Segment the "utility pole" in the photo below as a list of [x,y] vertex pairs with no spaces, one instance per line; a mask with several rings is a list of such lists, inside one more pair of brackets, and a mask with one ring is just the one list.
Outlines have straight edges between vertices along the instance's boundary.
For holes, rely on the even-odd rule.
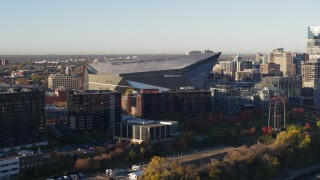
[[285,96],[284,98],[280,95],[276,95],[271,98],[270,97],[269,106],[269,110],[268,123],[268,127],[272,126],[271,125],[271,120],[273,117],[273,129],[276,130],[281,129],[281,122],[280,122],[283,116],[283,128],[286,128],[286,100]]

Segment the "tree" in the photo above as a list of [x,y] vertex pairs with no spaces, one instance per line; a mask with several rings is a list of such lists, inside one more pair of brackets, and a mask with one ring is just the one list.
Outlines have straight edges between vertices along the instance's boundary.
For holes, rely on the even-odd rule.
[[41,177],[41,174],[38,168],[35,168],[32,173],[32,179],[36,179]]
[[115,156],[119,158],[120,157],[124,154],[124,152],[122,148],[118,147],[119,148],[116,148],[114,152]]
[[310,130],[311,127],[309,122],[306,122],[305,126],[305,130]]
[[274,141],[274,140],[271,135],[267,134],[265,135],[264,135],[260,137],[259,137],[258,141],[266,145],[272,144]]
[[146,151],[144,147],[141,147],[140,150],[140,157],[143,159],[145,155],[145,151]]
[[135,151],[134,150],[130,150],[130,151],[127,156],[126,159],[128,160],[132,160],[133,161],[137,159],[137,156]]
[[154,157],[153,157],[145,170],[142,178],[145,179],[181,179],[178,177],[182,177],[183,175],[183,169],[180,164],[174,161],[172,161],[166,158],[163,158],[156,156]]
[[248,131],[249,130],[245,129],[241,131],[240,135],[243,136],[247,136],[248,135]]
[[267,135],[267,128],[268,127],[264,126],[262,128],[262,134],[263,136]]
[[256,131],[255,127],[253,127],[249,129],[248,132],[249,137],[250,136],[254,136],[256,132]]
[[268,126],[268,130],[267,131],[269,135],[272,135],[273,134],[273,130],[271,126]]
[[78,169],[83,170],[84,169],[88,169],[89,167],[89,159],[85,159],[81,158],[77,160],[75,164],[75,168]]

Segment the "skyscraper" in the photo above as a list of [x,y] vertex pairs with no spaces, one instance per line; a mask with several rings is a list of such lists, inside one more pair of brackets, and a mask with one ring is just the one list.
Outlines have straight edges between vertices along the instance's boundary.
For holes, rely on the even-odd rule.
[[280,70],[283,74],[283,76],[291,76],[295,75],[295,66],[293,63],[293,56],[291,52],[285,52],[283,48],[276,48],[278,49],[274,49],[270,54],[269,52],[269,58],[268,62],[271,63],[280,64]]
[[308,33],[307,48],[307,52],[309,55],[309,59],[311,60],[315,60],[320,58],[320,26],[311,26],[309,27],[308,28]]
[[40,141],[41,133],[44,132],[45,127],[45,114],[44,110],[45,102],[45,95],[44,91],[22,89],[18,88],[11,88],[8,92],[0,93],[0,148],[7,147],[30,144]]

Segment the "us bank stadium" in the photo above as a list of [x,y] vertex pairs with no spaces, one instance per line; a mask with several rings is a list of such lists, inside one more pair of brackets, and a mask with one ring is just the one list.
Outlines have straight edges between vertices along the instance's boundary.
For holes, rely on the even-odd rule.
[[221,52],[215,53],[207,50],[205,51],[192,51],[183,55],[148,55],[130,57],[123,59],[112,60],[104,62],[92,63],[88,64],[84,69],[84,74],[83,72],[81,83],[84,90],[110,90],[120,92],[125,92],[129,87],[137,90],[142,89],[158,89],[162,91],[173,90],[188,86],[197,88],[201,88],[205,82],[214,65],[216,64]]

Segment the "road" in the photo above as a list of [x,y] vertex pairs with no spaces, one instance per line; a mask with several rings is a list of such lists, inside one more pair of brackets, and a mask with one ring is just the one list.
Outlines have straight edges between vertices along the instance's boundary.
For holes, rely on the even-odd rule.
[[184,163],[182,164],[189,163],[200,160],[209,160],[209,161],[213,158],[217,157],[218,158],[222,155],[227,153],[229,151],[235,149],[235,147],[217,147],[217,148],[205,151],[199,152],[195,152],[197,153],[182,156],[171,158],[170,159],[174,160],[178,160],[179,163]]

